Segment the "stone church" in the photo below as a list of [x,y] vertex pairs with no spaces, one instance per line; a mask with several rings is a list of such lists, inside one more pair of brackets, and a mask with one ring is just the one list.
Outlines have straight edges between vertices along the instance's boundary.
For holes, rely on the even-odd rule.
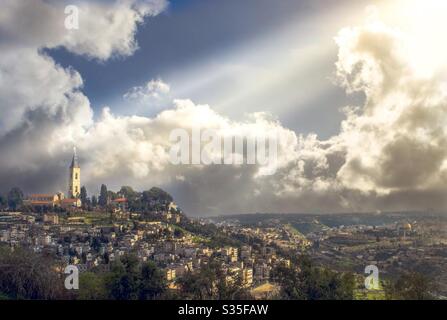
[[68,192],[67,198],[62,191],[55,194],[32,194],[23,202],[27,205],[35,207],[52,207],[59,206],[65,208],[77,208],[81,207],[80,193],[81,187],[81,170],[75,148],[72,159],[69,169]]

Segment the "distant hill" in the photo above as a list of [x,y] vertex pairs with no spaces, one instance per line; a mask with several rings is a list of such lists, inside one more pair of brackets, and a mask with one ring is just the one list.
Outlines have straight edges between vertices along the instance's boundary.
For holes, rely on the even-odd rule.
[[228,221],[240,223],[242,225],[252,226],[256,225],[273,226],[280,224],[289,224],[301,233],[305,235],[309,233],[319,231],[326,227],[333,227],[355,225],[363,225],[378,226],[386,224],[390,224],[402,221],[424,219],[438,217],[446,217],[444,213],[422,212],[389,212],[385,213],[353,213],[319,214],[291,214],[269,213],[240,214],[224,216],[214,217],[211,219],[216,222],[223,222]]

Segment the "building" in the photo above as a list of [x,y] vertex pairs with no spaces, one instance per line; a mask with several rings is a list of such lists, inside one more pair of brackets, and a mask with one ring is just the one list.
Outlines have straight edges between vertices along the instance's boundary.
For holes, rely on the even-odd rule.
[[178,210],[178,206],[173,202],[171,201],[168,206],[168,212],[171,212],[172,210],[176,211]]
[[254,277],[256,281],[261,282],[266,281],[269,279],[270,275],[270,271],[271,267],[267,264],[265,263],[261,263],[256,265],[255,264],[254,273]]
[[80,194],[81,184],[80,180],[81,170],[79,165],[77,156],[76,151],[74,148],[74,152],[71,164],[69,170],[69,185],[68,198],[79,198]]
[[69,168],[69,183],[68,198],[65,198],[64,193],[60,192],[56,194],[31,194],[24,200],[24,204],[34,207],[54,207],[58,206],[64,208],[81,207],[81,203],[79,199],[81,186],[80,177],[81,171],[76,152],[75,148],[71,164]]
[[165,275],[166,279],[168,282],[171,281],[175,280],[176,276],[176,270],[173,268],[169,267],[165,269]]
[[80,208],[82,204],[80,199],[76,198],[67,198],[60,201],[60,207],[65,208],[63,209]]
[[60,206],[62,201],[64,200],[64,194],[60,192],[61,193],[53,194],[32,194],[27,197],[28,198],[24,200],[24,204],[30,206],[37,208],[40,207],[45,207],[52,208],[50,207]]
[[127,212],[128,206],[128,201],[126,198],[122,197],[120,198],[118,198],[111,201],[112,205],[114,205],[117,210],[118,208],[118,211],[125,212]]
[[[174,272],[174,278],[171,278],[172,280],[178,277],[183,277],[181,276],[185,275],[188,270],[188,266],[184,264],[180,263],[176,263],[178,264],[173,264],[168,267],[168,270],[170,270]],[[169,282],[169,279],[168,280]]]
[[247,259],[251,257],[252,249],[250,246],[243,246],[241,249],[241,258],[243,259]]
[[401,222],[403,223],[398,223],[396,226],[398,236],[403,236],[404,241],[408,235],[411,234],[412,230],[412,226],[410,223],[406,222]]
[[52,224],[59,224],[59,216],[55,214],[44,214],[43,219],[44,222]]
[[252,290],[250,292],[252,296],[253,296],[255,300],[263,300],[270,299],[274,298],[279,294],[280,288],[278,285],[270,283],[265,283],[261,285],[260,285]]
[[27,205],[29,205],[35,207],[53,207],[58,204],[60,200],[58,195],[52,194],[32,194],[28,196],[28,198],[23,202]]
[[238,248],[234,247],[227,247],[222,250],[223,255],[227,258],[229,262],[237,262],[238,260]]
[[241,277],[242,285],[246,287],[250,287],[253,283],[253,269],[251,268],[243,268],[241,272]]

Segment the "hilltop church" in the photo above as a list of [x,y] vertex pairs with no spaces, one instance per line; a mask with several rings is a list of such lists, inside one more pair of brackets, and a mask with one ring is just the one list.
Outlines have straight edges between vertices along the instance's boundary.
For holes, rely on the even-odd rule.
[[68,197],[71,198],[79,198],[80,194],[81,185],[80,182],[80,176],[81,170],[79,165],[77,156],[76,151],[74,148],[74,152],[71,164],[69,168],[69,178]]
[[74,151],[70,167],[69,168],[68,191],[67,197],[61,192],[54,194],[32,194],[25,200],[25,204],[35,207],[54,207],[59,206],[67,209],[72,208],[77,208],[81,207],[81,200],[79,199],[80,195],[81,185],[80,176],[81,178],[81,170],[75,148]]

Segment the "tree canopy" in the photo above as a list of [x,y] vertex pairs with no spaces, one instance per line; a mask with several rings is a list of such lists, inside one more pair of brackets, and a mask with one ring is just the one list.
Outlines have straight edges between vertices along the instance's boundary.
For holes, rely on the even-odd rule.
[[98,204],[102,207],[103,207],[107,206],[108,202],[108,193],[107,186],[104,184],[101,185],[99,200],[98,198]]
[[437,286],[431,279],[424,275],[420,273],[412,272],[406,272],[394,281],[392,281],[385,286],[385,291],[387,299],[396,300],[431,300],[435,298],[431,291],[435,290]]
[[355,279],[353,274],[349,273],[339,273],[325,268],[315,267],[308,256],[302,256],[298,264],[290,267],[280,266],[274,270],[274,279],[280,283],[282,288],[281,295],[283,299],[300,300],[354,300]]
[[7,200],[9,208],[15,210],[22,206],[23,204],[24,195],[21,189],[17,187],[13,187],[9,192],[7,196]]
[[63,299],[68,297],[68,293],[63,286],[63,282],[55,270],[55,263],[52,259],[25,249],[18,248],[13,251],[8,248],[0,248],[0,294],[11,299]]

